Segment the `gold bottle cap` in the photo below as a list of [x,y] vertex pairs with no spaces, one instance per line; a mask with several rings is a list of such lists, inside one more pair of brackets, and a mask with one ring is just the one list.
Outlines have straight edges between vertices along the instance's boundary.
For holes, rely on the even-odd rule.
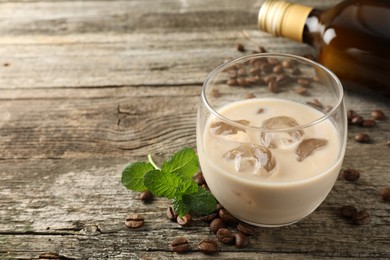
[[262,5],[259,11],[258,19],[258,23],[260,30],[268,32],[276,36],[281,36],[289,38],[296,41],[302,42],[302,36],[306,19],[313,8],[307,6],[276,0],[266,0]]

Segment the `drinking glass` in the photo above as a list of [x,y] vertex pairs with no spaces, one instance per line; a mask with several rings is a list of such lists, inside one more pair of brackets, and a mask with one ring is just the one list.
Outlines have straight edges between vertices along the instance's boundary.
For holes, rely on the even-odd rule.
[[283,54],[254,54],[238,58],[220,65],[209,74],[203,85],[197,117],[197,150],[202,171],[209,188],[220,204],[233,215],[240,220],[253,225],[271,227],[289,225],[302,219],[314,211],[324,200],[332,189],[341,167],[345,151],[347,131],[346,111],[343,99],[343,88],[337,77],[325,67],[315,62],[299,56]]

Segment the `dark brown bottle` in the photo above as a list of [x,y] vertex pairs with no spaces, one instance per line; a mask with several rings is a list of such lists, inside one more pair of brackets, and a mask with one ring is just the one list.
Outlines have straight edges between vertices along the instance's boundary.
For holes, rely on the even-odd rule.
[[305,6],[282,1],[269,1],[264,2],[259,12],[259,26],[261,30],[269,32],[277,36],[285,37],[308,44],[314,47],[317,53],[318,61],[333,71],[347,88],[354,89],[369,89],[390,97],[390,1],[384,0],[346,0],[329,9],[322,11]]

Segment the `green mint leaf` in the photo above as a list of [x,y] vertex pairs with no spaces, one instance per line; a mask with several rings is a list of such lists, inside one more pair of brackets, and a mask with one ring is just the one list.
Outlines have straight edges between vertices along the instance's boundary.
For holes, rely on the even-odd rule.
[[181,177],[173,173],[156,170],[153,170],[146,173],[143,180],[145,185],[150,192],[157,196],[162,196],[170,199],[174,198],[178,188],[182,181]]
[[154,168],[150,163],[142,162],[136,162],[130,164],[126,166],[122,173],[122,177],[121,180],[122,184],[128,189],[141,192],[146,190],[147,189],[144,184],[144,175],[148,172],[154,169]]
[[187,214],[190,210],[190,209],[189,205],[184,203],[183,200],[179,199],[180,198],[175,198],[174,202],[173,203],[173,208],[176,213],[181,217],[182,217]]
[[190,211],[203,215],[209,214],[214,211],[215,211],[217,204],[217,202],[213,195],[208,191],[202,188],[200,188],[197,193],[187,194],[183,194],[182,199],[184,204],[189,206],[190,210]]
[[197,156],[193,149],[189,148],[183,148],[172,156],[169,160],[164,162],[162,166],[162,171],[165,172],[169,172],[177,174],[183,176],[183,178],[188,179],[192,177],[193,177],[193,175],[199,171],[198,160]]
[[199,188],[199,186],[191,179],[187,180],[183,180],[181,184],[179,186],[176,192],[176,196],[177,195],[189,194],[198,192]]

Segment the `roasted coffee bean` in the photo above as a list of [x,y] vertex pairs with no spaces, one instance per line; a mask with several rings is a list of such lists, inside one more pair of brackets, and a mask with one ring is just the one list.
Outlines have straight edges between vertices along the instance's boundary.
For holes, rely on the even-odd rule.
[[343,206],[340,208],[340,212],[341,216],[348,219],[352,219],[352,218],[358,211],[355,206],[349,205],[345,205],[347,206]]
[[276,78],[276,82],[281,86],[286,84],[290,82],[291,80],[291,79],[288,75],[282,74],[283,75],[278,75]]
[[225,209],[220,209],[218,213],[219,215],[219,216],[224,223],[230,225],[236,225],[238,223],[238,219],[236,218],[232,215]]
[[384,120],[385,118],[385,113],[384,115],[383,111],[379,110],[375,110],[371,112],[372,117],[377,120]]
[[276,74],[282,74],[284,71],[283,66],[280,64],[276,65],[273,69],[273,72]]
[[183,253],[186,252],[190,250],[190,247],[188,241],[185,237],[177,237],[172,241],[171,245],[172,249],[172,251],[179,253]]
[[298,94],[303,95],[307,94],[307,89],[301,86],[299,86],[295,88],[295,92]]
[[230,244],[232,243],[234,239],[234,235],[229,229],[225,228],[222,228],[217,231],[216,236],[219,242],[226,244]]
[[330,112],[333,108],[332,106],[328,105],[327,105],[321,110],[326,113]]
[[220,212],[218,211],[224,208],[220,203],[217,203],[216,210],[216,212]]
[[174,211],[173,207],[168,207],[166,213],[167,217],[171,220],[174,221],[176,221],[176,220],[178,216],[178,214]]
[[242,76],[246,76],[247,74],[246,69],[244,68],[239,68],[241,69],[237,70],[237,74],[239,77]]
[[183,226],[187,226],[191,223],[192,219],[192,216],[189,214],[187,214],[182,217],[178,216],[176,220],[179,225]]
[[386,143],[387,146],[390,147],[390,141],[389,139]]
[[204,216],[201,217],[201,219],[202,221],[210,223],[211,222],[215,219],[217,218],[218,214],[216,213],[211,213],[211,214]]
[[288,59],[282,61],[282,66],[285,68],[293,68],[295,64],[296,63],[292,60]]
[[142,227],[144,224],[144,216],[139,214],[130,214],[126,217],[125,224],[128,228],[130,228],[134,229]]
[[228,73],[229,78],[233,79],[231,78],[237,78],[238,74],[237,70],[235,69],[230,69],[229,68]]
[[213,89],[211,92],[211,96],[215,98],[217,98],[221,96],[221,95],[218,89]]
[[260,83],[260,79],[257,75],[256,77],[247,77],[246,80],[249,85],[254,85]]
[[228,82],[226,84],[229,86],[238,86],[239,85],[237,81],[237,79],[234,79],[232,78],[226,81]]
[[259,108],[257,111],[257,115],[258,114],[264,113],[265,110],[263,108]]
[[365,210],[360,210],[362,211],[358,211],[357,213],[353,215],[352,219],[355,224],[360,225],[365,225],[370,223],[370,217],[369,213]]
[[262,46],[258,46],[257,51],[259,53],[267,53],[267,50]]
[[302,74],[301,70],[297,67],[294,67],[291,72],[291,75],[298,76],[296,75],[301,75]]
[[265,64],[261,64],[260,67],[263,72],[267,74],[271,73],[273,69],[273,65],[268,63],[263,63]]
[[275,58],[269,57],[268,59],[267,57],[267,62],[270,64],[275,65],[279,64],[279,60]]
[[383,189],[381,193],[382,199],[385,201],[390,201],[390,187],[387,187]]
[[240,43],[239,42],[236,46],[236,50],[240,52],[245,52],[246,50],[244,45]]
[[323,105],[318,99],[314,99],[305,103],[307,103],[307,104],[312,106],[318,109],[322,110],[323,109]]
[[193,179],[194,179],[195,183],[196,183],[200,186],[201,186],[206,183],[205,179],[202,173],[203,172],[200,172],[196,174]]
[[240,77],[242,78],[237,78],[237,82],[239,86],[245,87],[249,85],[249,84],[246,79],[247,78]]
[[247,99],[251,99],[257,97],[252,93],[247,93],[244,98]]
[[359,133],[355,135],[355,140],[360,143],[368,143],[370,142],[370,138],[368,134],[363,133]]
[[361,125],[364,127],[372,127],[376,125],[376,124],[375,120],[368,119],[364,119]]
[[350,181],[357,181],[360,177],[360,172],[354,169],[350,168],[343,170],[343,176],[345,180]]
[[140,197],[139,195],[140,200],[146,203],[147,203],[151,202],[154,198],[154,196],[150,191],[146,190],[146,191],[140,193]]
[[268,84],[268,90],[273,93],[278,93],[279,91],[278,82],[277,84],[276,80],[272,80],[274,81],[270,81]]
[[217,253],[218,249],[217,243],[215,240],[206,238],[208,239],[204,239],[198,243],[198,249],[202,252],[206,254],[213,254]]
[[210,227],[210,229],[215,235],[219,229],[224,228],[225,228],[225,224],[220,218],[216,218],[212,220],[209,227]]
[[261,75],[261,68],[259,67],[254,67],[249,70],[249,74],[254,75]]
[[321,80],[321,78],[317,76],[315,76],[311,79],[315,82],[320,82]]
[[363,117],[359,116],[356,116],[351,119],[351,124],[361,126],[364,120]]
[[307,79],[301,78],[300,77],[297,81],[298,84],[304,87],[308,87],[310,85],[310,81]]
[[358,116],[358,114],[353,110],[348,110],[347,112],[347,116],[348,122],[351,122],[354,117]]
[[251,225],[244,223],[240,223],[237,225],[237,229],[244,234],[248,236],[253,236],[255,233],[255,227]]
[[235,246],[238,248],[243,248],[248,247],[249,243],[249,240],[246,235],[241,232],[238,232],[234,234],[235,242]]

